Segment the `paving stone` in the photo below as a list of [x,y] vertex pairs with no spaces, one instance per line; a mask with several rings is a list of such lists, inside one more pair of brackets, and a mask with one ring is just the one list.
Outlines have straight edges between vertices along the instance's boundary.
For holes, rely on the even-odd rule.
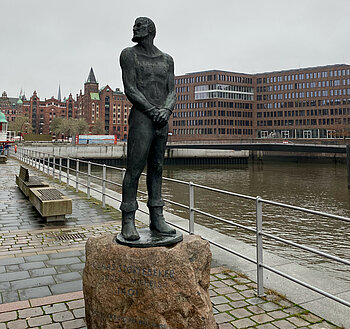
[[18,290],[19,296],[20,296],[20,300],[25,300],[34,298],[45,297],[51,295],[51,292],[48,286],[44,286],[40,287],[35,287],[31,288],[23,289]]
[[65,312],[54,313],[52,316],[53,320],[56,322],[62,322],[74,319],[74,315],[69,311],[63,311]]
[[260,324],[273,321],[274,319],[268,315],[266,314],[259,314],[252,316],[251,319]]
[[288,321],[292,323],[298,327],[306,326],[310,324],[310,323],[299,317],[290,317],[286,319],[288,320]]
[[19,301],[19,295],[17,291],[5,291],[1,293],[2,297],[3,303],[8,303],[15,302]]
[[248,318],[244,318],[246,319],[242,319],[231,322],[231,323],[234,327],[235,328],[246,328],[251,327],[257,324],[255,322]]
[[36,317],[35,317],[28,319],[28,324],[31,326],[40,326],[52,323],[52,320],[50,316],[48,315],[44,315]]
[[81,308],[85,306],[85,302],[84,299],[81,299],[77,300],[71,301],[67,303],[68,308],[72,310],[75,309]]
[[216,305],[215,308],[220,312],[224,312],[232,309],[231,305],[227,304],[219,304],[221,305]]
[[6,325],[4,323],[0,323],[0,329],[6,329]]
[[253,315],[252,313],[247,310],[243,308],[238,308],[240,309],[235,309],[230,311],[230,315],[231,314],[236,318],[240,319],[241,318],[247,317]]
[[219,296],[211,298],[211,301],[213,305],[224,304],[228,303],[231,300],[229,300],[223,296]]
[[31,308],[20,310],[19,311],[19,318],[21,319],[25,319],[29,317],[34,317],[38,316],[43,315],[43,310],[39,307],[33,307],[35,308]]
[[239,308],[244,307],[248,305],[250,305],[243,300],[239,300],[241,301],[236,301],[230,302],[230,305],[234,308]]
[[235,328],[234,326],[229,323],[222,323],[224,324],[219,324],[218,327],[218,329],[231,329]]
[[0,274],[0,282],[6,282],[18,280],[30,278],[29,272],[27,271],[19,271],[21,272],[19,272],[11,273],[13,272],[7,273]]
[[254,306],[256,305],[247,307],[248,310],[255,314],[259,314],[264,313],[266,312],[261,308],[258,306]]
[[62,294],[70,292],[79,291],[83,290],[82,289],[82,280],[77,280],[79,281],[73,281],[55,284],[49,286],[51,291],[52,291],[52,294]]
[[44,276],[57,274],[55,268],[51,267],[47,268],[43,268],[31,270],[29,270],[29,273],[31,277],[39,277]]
[[46,286],[47,285],[54,284],[55,282],[52,276],[43,276],[45,277],[32,278],[20,280],[18,280],[10,282],[12,290],[17,290],[25,288],[34,287]]
[[41,254],[43,255],[28,256],[24,257],[25,261],[28,262],[44,261],[49,259],[48,255],[46,254]]
[[217,294],[213,289],[209,289],[209,296],[212,297],[217,296]]
[[54,275],[54,279],[55,279],[57,283],[65,282],[70,281],[80,280],[82,279],[82,275],[78,272],[70,272],[68,273],[64,273],[56,275]]
[[285,320],[277,320],[279,321],[274,321],[273,324],[277,327],[281,329],[293,329],[297,327],[293,324]]
[[230,287],[224,287],[220,288],[216,288],[215,290],[218,294],[222,295],[227,294],[234,293],[237,291],[234,288]]
[[262,299],[258,297],[256,297],[254,298],[246,299],[246,302],[250,303],[248,304],[256,305],[261,304],[266,302]]
[[12,320],[16,320],[17,318],[17,312],[15,311],[10,311],[12,312],[0,313],[0,323],[3,322],[7,322]]
[[83,255],[82,251],[78,250],[73,250],[75,251],[61,252],[57,253],[48,255],[49,259],[69,258],[72,257],[78,257]]
[[51,266],[62,265],[67,265],[77,263],[81,263],[80,259],[77,257],[71,257],[70,258],[66,258],[50,259],[45,263]]
[[211,285],[216,288],[225,288],[228,286],[222,281],[214,281],[210,283],[212,284]]
[[81,326],[86,326],[85,321],[82,319],[74,319],[76,320],[72,320],[65,322],[63,322],[62,325],[64,329],[77,329],[83,327]]
[[80,309],[75,309],[73,310],[73,314],[75,318],[84,318],[85,316],[85,308],[78,308]]
[[271,323],[267,323],[269,324],[265,324],[259,325],[255,328],[262,329],[274,329],[278,328]]
[[12,321],[7,323],[7,325],[8,329],[26,329],[28,328],[27,321],[25,320],[15,320],[17,321]]
[[21,270],[28,270],[41,268],[45,268],[45,264],[41,261],[37,261],[39,262],[31,262],[20,264],[19,266]]
[[78,264],[73,264],[69,265],[69,268],[74,271],[82,271],[84,268],[85,267],[85,263],[80,263]]
[[249,298],[250,297],[255,297],[256,293],[255,291],[251,290],[244,290],[246,291],[242,291],[239,293],[245,297]]
[[263,303],[259,305],[260,307],[266,311],[272,311],[280,309],[280,306],[275,304],[276,303],[270,302],[266,302],[268,303]]
[[46,325],[42,326],[41,325],[41,329],[62,329],[62,327],[60,323],[53,323],[51,324]]
[[275,319],[280,319],[285,318],[289,315],[288,314],[282,311],[278,310],[270,312],[267,313],[267,314]]
[[215,320],[217,324],[233,321],[231,320],[235,320],[233,319],[235,318],[230,315],[226,313],[219,313],[221,314],[214,315]]
[[43,311],[44,309],[45,314],[52,314],[54,313],[66,311],[68,309],[66,305],[67,304],[62,303],[59,303],[55,304],[47,306],[43,306]]
[[303,319],[312,323],[315,323],[321,321],[322,319],[315,315],[311,313],[306,313],[308,314],[302,314],[300,315]]
[[24,259],[21,257],[17,257],[19,258],[10,258],[0,259],[0,265],[14,265],[24,263]]
[[243,300],[244,298],[241,294],[237,293],[233,293],[231,294],[227,294],[226,297],[228,297],[230,300],[235,301],[239,300]]

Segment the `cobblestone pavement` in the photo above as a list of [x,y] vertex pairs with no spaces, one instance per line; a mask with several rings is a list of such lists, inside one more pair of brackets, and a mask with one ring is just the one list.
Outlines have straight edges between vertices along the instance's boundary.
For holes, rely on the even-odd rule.
[[[0,180],[0,329],[22,329],[26,328],[49,329],[63,329],[86,328],[84,316],[84,303],[82,291],[82,272],[85,260],[84,245],[89,236],[120,231],[120,221],[113,210],[102,210],[97,202],[90,202],[71,190],[51,181],[48,182],[73,199],[73,213],[66,224],[58,226],[44,223],[29,202],[15,186],[15,175],[19,170],[19,162],[10,158],[5,166],[1,166],[2,173]],[[297,328],[327,329],[337,327],[299,307],[273,291],[267,291],[265,297],[261,298],[255,296],[256,284],[238,273],[222,268],[216,268],[211,271],[210,293],[215,318],[219,329],[240,328],[282,329]],[[29,167],[30,171],[39,174]]]
[[[219,329],[242,328],[276,329],[289,329],[298,328],[323,329],[338,328],[328,322],[301,308],[277,294],[270,292],[263,298],[256,297],[254,291],[255,283],[248,279],[234,272],[220,268],[212,268],[210,294],[216,321]],[[71,293],[40,298],[36,298],[23,301],[0,305],[0,329],[22,329],[26,328],[57,329],[63,329],[86,328],[84,316],[84,301],[82,291]]]

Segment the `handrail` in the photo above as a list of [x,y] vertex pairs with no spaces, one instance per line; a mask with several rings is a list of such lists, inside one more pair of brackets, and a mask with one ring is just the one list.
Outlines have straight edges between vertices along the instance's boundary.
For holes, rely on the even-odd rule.
[[[285,208],[292,210],[330,218],[348,223],[350,223],[350,218],[278,202],[232,192],[176,179],[163,177],[163,180],[179,184],[185,185],[189,187],[189,201],[187,206],[173,200],[163,199],[166,202],[189,210],[189,229],[184,231],[190,234],[194,234],[195,226],[194,227],[196,213],[248,231],[256,234],[256,259],[251,258],[209,239],[208,240],[211,244],[247,261],[256,264],[257,276],[257,292],[258,296],[264,296],[263,277],[263,270],[265,269],[294,282],[344,305],[350,307],[350,302],[333,295],[267,265],[263,261],[263,237],[275,240],[300,249],[341,263],[350,266],[350,261],[306,246],[274,235],[269,233],[263,232],[263,213],[262,206],[263,204]],[[108,194],[106,187],[106,183],[121,187],[121,183],[113,182],[107,179],[107,169],[121,171],[124,178],[125,169],[78,159],[51,154],[23,148],[18,148],[17,157],[22,161],[48,174],[52,173],[55,178],[56,170],[58,166],[58,178],[61,183],[63,176],[68,186],[70,181],[75,182],[77,192],[80,184],[86,187],[88,198],[90,198],[90,189],[102,194],[102,207],[105,207],[105,198],[107,197],[120,202],[115,196]],[[255,202],[256,208],[256,227],[254,228],[237,223],[206,212],[195,207],[194,192],[194,188],[202,189],[213,192],[220,193],[234,197],[241,198]],[[102,178],[91,174],[91,166],[103,167]],[[80,171],[79,163],[87,164],[88,168],[87,172]],[[99,189],[92,185],[91,178],[101,182]],[[78,175],[87,177],[86,182],[82,182]],[[71,167],[70,160],[75,161],[75,168]],[[147,192],[137,190],[141,195],[147,195]],[[66,161],[66,167],[61,163],[64,158]],[[184,229],[171,223],[174,226],[183,230]],[[143,213],[147,214],[144,210],[139,209]],[[142,176],[147,176],[143,172]]]

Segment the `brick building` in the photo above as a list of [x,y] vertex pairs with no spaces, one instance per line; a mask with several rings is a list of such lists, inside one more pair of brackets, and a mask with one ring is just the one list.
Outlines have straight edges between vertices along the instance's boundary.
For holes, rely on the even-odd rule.
[[17,116],[22,115],[22,108],[21,106],[23,102],[22,99],[24,99],[20,96],[19,98],[8,97],[6,92],[4,91],[0,99],[0,111],[5,115],[6,119],[9,123],[12,121],[14,121]]
[[77,96],[77,118],[84,118],[88,123],[91,131],[92,127],[97,124],[98,121],[101,121],[106,133],[116,135],[121,139],[126,139],[128,131],[128,124],[127,120],[132,104],[128,101],[126,97],[119,89],[113,90],[107,85],[99,89],[99,85],[96,79],[93,69],[91,68],[88,78],[84,85],[84,93],[80,92]]
[[251,75],[240,73],[213,70],[193,73],[175,77],[175,84],[177,101],[173,115],[169,125],[169,130],[172,135],[171,141],[197,140],[229,140],[235,138],[254,138],[253,129],[254,87],[254,77]]
[[[51,132],[50,128],[51,122],[54,118],[58,117],[67,118],[76,118],[76,104],[71,94],[69,95],[68,99],[65,99],[62,101],[53,97],[47,99],[41,100],[38,95],[35,90],[29,100],[23,101],[22,108],[22,114],[28,117],[31,125],[33,133],[40,134],[50,134]],[[60,99],[60,91],[58,97]]]
[[171,141],[186,141],[207,140],[226,141],[237,139],[266,138],[343,138],[349,136],[350,120],[350,66],[343,64],[332,65],[254,74],[245,74],[215,70],[192,73],[176,77],[175,82],[177,98],[176,108],[170,123]]

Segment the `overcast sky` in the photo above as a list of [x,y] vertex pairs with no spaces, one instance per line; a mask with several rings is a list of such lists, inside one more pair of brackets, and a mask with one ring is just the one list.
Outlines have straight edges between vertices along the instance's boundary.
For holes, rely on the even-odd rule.
[[238,72],[253,73],[303,67],[341,63],[350,63],[350,0],[344,0],[150,0],[1,0],[0,38],[0,92],[6,91],[10,97],[17,97],[22,88],[29,98],[35,89],[41,98],[57,97],[58,85],[60,81],[63,98],[72,93],[74,97],[83,87],[91,66],[101,87],[107,84],[112,88],[122,88],[121,73],[119,65],[119,55],[123,48],[131,46],[132,26],[136,17],[147,16],[153,19],[157,27],[156,46],[174,58],[176,75],[203,70],[218,69]]

